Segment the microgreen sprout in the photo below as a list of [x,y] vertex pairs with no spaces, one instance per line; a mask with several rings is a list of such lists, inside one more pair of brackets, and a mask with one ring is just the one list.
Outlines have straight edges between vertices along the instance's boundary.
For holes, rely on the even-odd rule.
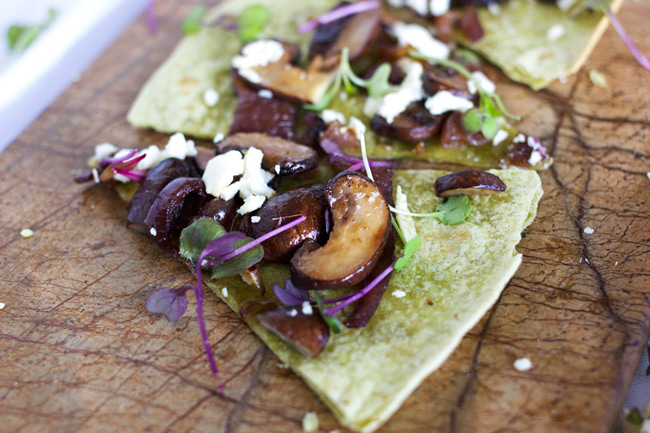
[[271,17],[268,9],[261,5],[253,5],[246,8],[239,16],[238,21],[239,35],[242,42],[247,43],[258,39],[264,28],[269,21]]
[[321,99],[317,104],[309,104],[304,106],[305,109],[316,111],[321,111],[329,106],[334,97],[339,94],[342,84],[347,94],[356,93],[358,87],[366,89],[370,97],[380,97],[392,91],[393,89],[388,80],[391,72],[391,66],[386,63],[379,66],[368,80],[358,77],[353,71],[349,61],[349,51],[347,47],[342,50],[340,63],[335,77],[330,86]]
[[146,153],[136,156],[138,151],[135,149],[130,151],[122,157],[114,157],[104,158],[99,164],[100,166],[108,164],[99,177],[100,181],[105,182],[113,178],[116,173],[126,177],[131,180],[138,182],[142,182],[146,175],[146,170],[136,170],[138,163],[146,157]]
[[201,5],[192,8],[185,20],[183,21],[182,26],[183,31],[186,35],[190,35],[195,34],[199,32],[203,26],[203,20],[207,10],[205,6]]
[[643,55],[643,54],[634,43],[619,20],[616,15],[612,10],[607,1],[600,6],[603,11],[608,17],[612,25],[636,60],[641,66],[650,71],[650,59]]
[[337,318],[332,315],[328,314],[325,308],[324,309],[323,301],[318,294],[315,294],[317,309],[319,313],[332,332],[338,333],[342,330],[343,326],[341,322]]
[[18,53],[23,51],[31,45],[36,39],[50,24],[57,17],[57,12],[53,9],[49,9],[47,18],[43,23],[32,25],[11,25],[7,31],[7,41],[9,50],[15,53]]
[[463,126],[469,132],[473,133],[481,131],[486,138],[490,139],[494,137],[498,130],[498,124],[496,119],[500,117],[508,117],[514,120],[520,120],[518,116],[512,114],[506,110],[499,96],[495,93],[490,93],[484,89],[473,74],[462,64],[453,60],[436,58],[424,55],[416,51],[410,51],[409,55],[415,59],[424,60],[428,62],[452,69],[473,83],[479,95],[479,107],[474,109],[468,110],[463,117]]
[[299,33],[306,33],[314,29],[319,25],[324,25],[334,21],[338,20],[347,16],[370,10],[379,8],[381,5],[378,0],[368,0],[344,5],[336,8],[324,14],[319,17],[304,24],[299,27]]
[[326,315],[331,316],[342,309],[346,306],[360,299],[368,293],[389,275],[394,269],[394,264],[391,264],[375,278],[366,286],[357,292],[350,296],[342,302],[336,306],[323,310]]

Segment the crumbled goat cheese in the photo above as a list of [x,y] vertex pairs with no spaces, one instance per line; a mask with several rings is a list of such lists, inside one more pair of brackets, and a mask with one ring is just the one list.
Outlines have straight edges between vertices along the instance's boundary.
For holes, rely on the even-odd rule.
[[231,64],[244,78],[254,83],[261,82],[261,77],[252,68],[263,66],[273,63],[281,59],[284,54],[284,48],[281,43],[273,40],[259,40],[245,45],[241,54],[233,57]]
[[559,24],[555,24],[548,29],[546,36],[549,41],[554,41],[562,37],[565,33],[565,29],[563,25]]
[[450,5],[450,0],[430,0],[429,7],[430,11],[433,16],[440,16],[448,12]]
[[166,153],[156,146],[152,145],[147,148],[139,152],[136,156],[145,155],[143,159],[137,164],[136,169],[143,170],[147,170],[152,168],[167,157]]
[[0,303],[0,310],[5,308],[6,304],[1,302]]
[[417,62],[409,63],[405,78],[397,91],[390,93],[383,97],[381,105],[376,113],[383,117],[388,123],[392,123],[397,116],[405,110],[410,104],[423,98],[424,96],[421,79],[423,68],[421,64]]
[[273,94],[270,90],[266,89],[262,89],[258,91],[258,96],[260,96],[262,98],[268,99],[272,99],[274,95]]
[[98,170],[95,168],[93,168],[91,172],[93,177],[94,183],[98,184],[100,181]]
[[177,133],[172,135],[169,140],[165,147],[164,152],[166,158],[175,158],[183,160],[187,157],[191,157],[196,156],[198,152],[195,147],[195,144],[193,140],[186,140],[185,136],[181,133]]
[[528,147],[532,148],[531,156],[529,157],[528,162],[531,166],[540,163],[544,158],[542,152],[542,147],[541,142],[536,138],[528,135],[526,142]]
[[214,107],[218,103],[220,96],[218,92],[214,89],[213,88],[209,88],[204,91],[203,96],[203,100],[205,104],[209,107]]
[[467,99],[457,96],[450,92],[445,90],[437,92],[425,101],[425,106],[430,113],[435,116],[450,111],[457,111],[464,112],[474,107],[474,104]]
[[303,418],[302,425],[304,433],[313,433],[317,431],[319,427],[319,422],[317,414],[314,412],[307,412]]
[[[395,216],[404,236],[407,241],[417,237],[417,233],[413,217],[399,213],[397,212]],[[402,190],[401,186],[397,184],[395,200],[395,207],[400,211],[409,212],[407,195]]]
[[105,158],[109,157],[119,151],[118,147],[110,143],[102,143],[95,146],[94,160],[98,163]]
[[618,266],[619,262],[617,260],[614,264],[614,266]]
[[476,71],[471,74],[472,79],[467,82],[467,86],[470,93],[475,94],[479,89],[489,94],[493,94],[495,92],[496,88],[495,84],[481,71]]
[[276,174],[280,174],[281,170],[281,166],[278,164],[277,163],[274,167],[274,172],[275,170]]
[[266,199],[266,197],[262,195],[249,195],[244,199],[244,203],[237,211],[239,214],[244,215],[248,213],[252,212],[262,207]]
[[496,3],[489,3],[487,6],[488,9],[490,13],[494,16],[496,16],[500,14],[500,6]]
[[650,180],[650,172],[647,172],[646,174],[649,180]]
[[251,223],[259,223],[261,221],[261,217],[257,216],[252,216],[251,219]]
[[398,22],[391,27],[393,33],[397,38],[400,45],[405,46],[409,45],[422,54],[431,57],[441,59],[445,59],[449,57],[450,50],[448,46],[442,42],[434,38],[429,30],[417,24],[409,24]]
[[216,156],[209,160],[202,178],[206,186],[207,193],[224,200],[231,200],[239,190],[232,191],[232,187],[225,195],[224,191],[233,181],[234,177],[242,174],[244,170],[244,165],[243,158],[240,152],[234,150]]
[[251,147],[247,151],[243,161],[244,167],[239,193],[241,198],[245,199],[249,196],[254,195],[261,195],[268,198],[274,195],[275,191],[268,186],[268,182],[275,176],[273,174],[262,169],[263,152],[257,148]]
[[596,231],[593,228],[589,227],[585,227],[583,231],[586,234],[590,235],[594,233]]
[[392,292],[392,296],[396,297],[397,298],[401,298],[406,296],[406,292],[398,289]]
[[312,315],[313,313],[313,309],[309,301],[304,301],[302,304],[302,313],[306,315]]
[[527,371],[531,369],[532,367],[532,362],[527,358],[520,358],[515,361],[513,365],[518,371]]
[[520,133],[513,139],[513,143],[522,143],[526,141],[526,137],[524,134]]
[[220,132],[217,132],[217,133],[212,140],[213,143],[218,143],[222,142],[224,138],[226,138],[227,137]]
[[424,16],[428,15],[429,10],[428,9],[428,0],[405,0],[405,5],[409,7],[414,10],[414,11],[420,15]]
[[499,129],[493,138],[493,145],[496,146],[498,145],[506,139],[507,139],[509,135],[507,131],[500,129]]
[[29,229],[22,229],[20,233],[20,235],[24,238],[29,238],[33,236],[34,234],[33,230]]
[[155,237],[156,235],[157,237],[157,231],[156,229],[152,227],[150,230],[150,234]]
[[294,317],[297,316],[298,313],[296,309],[292,309],[287,313],[290,317]]
[[343,124],[347,123],[346,120],[345,116],[341,113],[335,110],[327,109],[326,109],[321,112],[321,116],[320,116],[325,123],[331,123],[335,121],[337,121],[341,124]]
[[361,139],[364,135],[365,137],[366,127],[362,121],[357,118],[353,116],[351,116],[348,126],[354,130],[356,135],[358,139]]
[[383,97],[367,97],[363,109],[363,113],[368,117],[372,118],[378,112],[381,107],[383,101]]
[[223,287],[225,288],[222,288],[222,294],[224,297],[228,297],[228,291],[227,287]]

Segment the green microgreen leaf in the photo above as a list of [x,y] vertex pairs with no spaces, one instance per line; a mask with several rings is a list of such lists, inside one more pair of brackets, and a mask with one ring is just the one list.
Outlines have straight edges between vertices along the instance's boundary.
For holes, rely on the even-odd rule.
[[389,79],[392,69],[389,63],[384,63],[378,67],[370,78],[366,83],[365,88],[367,89],[369,96],[374,98],[383,96],[391,92],[392,88],[389,82]]
[[183,32],[187,35],[195,34],[199,32],[203,26],[203,19],[206,13],[206,7],[202,5],[193,8],[183,22],[182,25]]
[[315,104],[307,104],[303,106],[304,109],[312,111],[321,111],[327,108],[333,99],[339,92],[342,82],[342,77],[338,73],[330,86],[319,102]]
[[640,413],[638,408],[634,407],[630,410],[630,411],[626,417],[626,420],[631,423],[639,426],[643,424],[643,418]]
[[470,109],[464,114],[462,119],[463,121],[463,126],[465,130],[471,133],[477,132],[482,129],[483,123],[483,118],[481,114],[478,110],[474,109]]
[[391,222],[399,237],[403,244],[406,245],[407,241],[405,237],[401,228],[394,217],[391,212]]
[[470,50],[463,48],[457,48],[454,52],[455,57],[459,58],[460,61],[464,63],[477,64],[481,63],[480,57],[474,52]]
[[267,8],[261,5],[253,5],[246,8],[240,15],[238,20],[239,34],[241,41],[244,43],[250,42],[258,39],[264,28],[270,20],[271,16]]
[[180,241],[180,252],[181,256],[189,260],[194,265],[195,265],[204,249],[209,242],[226,234],[226,230],[218,223],[211,218],[200,218],[181,232]]
[[332,332],[338,333],[342,330],[343,326],[342,324],[336,317],[328,315],[325,310],[322,300],[318,294],[315,294],[317,305],[317,309],[321,316]]
[[487,139],[492,139],[496,134],[499,129],[496,120],[492,117],[485,118],[481,127],[481,131]]
[[407,242],[404,247],[404,251],[403,256],[398,259],[395,264],[394,269],[397,271],[401,270],[408,262],[416,251],[421,247],[422,241],[419,236],[413,238]]
[[441,222],[448,225],[454,225],[463,221],[471,214],[472,208],[471,204],[469,204],[469,198],[465,195],[456,195],[450,197],[444,202],[439,204],[436,209],[436,213],[439,214],[438,217]]
[[[217,279],[224,278],[239,274],[243,270],[247,269],[261,261],[264,255],[264,251],[262,245],[256,245],[256,246],[222,263],[214,265],[211,267],[212,272],[211,279]],[[234,244],[234,249],[239,248],[250,242],[255,241],[251,238],[246,238],[239,241]]]
[[7,41],[10,51],[18,53],[23,51],[31,45],[43,31],[55,18],[57,14],[56,10],[52,9],[48,9],[48,18],[42,23],[34,25],[14,25],[10,26],[7,32]]

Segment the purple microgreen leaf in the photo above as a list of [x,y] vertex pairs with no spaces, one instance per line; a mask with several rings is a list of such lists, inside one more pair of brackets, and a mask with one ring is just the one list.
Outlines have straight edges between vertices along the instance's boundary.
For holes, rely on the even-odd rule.
[[223,262],[253,248],[267,240],[301,223],[306,220],[306,216],[302,216],[291,222],[281,226],[275,229],[256,239],[252,242],[247,243],[236,249],[230,253],[209,262],[208,266]]
[[[328,155],[330,162],[339,161],[354,165],[363,164],[362,159],[344,154],[340,149],[337,143],[332,140],[324,137],[320,142],[321,147]],[[369,167],[395,167],[396,163],[393,161],[369,161]],[[349,170],[354,171],[351,168]]]
[[610,7],[606,7],[605,11],[609,19],[613,26],[636,60],[641,66],[650,71],[650,59],[643,55],[643,54],[634,43],[617,17]]
[[324,14],[319,17],[304,24],[299,27],[299,33],[306,33],[314,29],[319,25],[324,25],[342,18],[351,15],[370,10],[376,9],[380,7],[380,2],[376,0],[369,0],[349,4],[336,8]]
[[151,34],[155,34],[158,28],[158,24],[155,9],[155,0],[150,0],[150,1],[146,8],[145,13],[146,18],[148,27]]
[[135,156],[138,152],[137,148],[133,150],[131,150],[126,154],[120,157],[109,157],[105,158],[100,161],[100,165],[103,164],[105,165],[116,164],[124,162],[130,159]]
[[326,234],[329,234],[331,230],[331,222],[330,217],[331,217],[329,209],[330,208],[326,209],[324,213],[325,231]]
[[189,226],[182,230],[180,238],[180,252],[181,256],[189,260],[195,267],[201,254],[209,243],[220,238],[226,234],[226,230],[217,222],[212,219],[206,217],[197,220]]
[[[264,250],[261,245],[257,244],[252,247],[240,252],[232,257],[225,260],[219,259],[213,261],[219,262],[210,265],[212,273],[211,278],[216,279],[224,278],[238,274],[260,262],[264,256]],[[231,247],[231,251],[236,250],[256,242],[250,238],[245,238],[237,241]]]
[[368,293],[393,271],[394,267],[394,263],[389,266],[383,271],[365,287],[348,298],[341,303],[333,307],[329,308],[323,311],[328,315],[332,316],[338,311],[350,304],[356,301],[364,296]]
[[[146,153],[135,157],[125,158],[106,158],[101,162],[104,163],[109,160],[113,160],[117,161],[110,164],[106,168],[100,175],[100,181],[105,182],[113,178],[114,174],[119,170],[126,171],[130,171],[134,170],[137,165],[140,161],[146,157]],[[128,155],[135,155],[138,151],[133,149]]]
[[355,171],[364,168],[364,166],[363,161],[357,162],[359,163],[354,164],[347,168],[348,171]]
[[305,301],[309,301],[309,295],[307,291],[298,289],[293,283],[291,279],[287,279],[284,288],[274,284],[273,289],[276,296],[284,305],[291,306],[300,305]]
[[126,170],[119,168],[112,167],[111,169],[114,173],[122,175],[133,181],[138,182],[142,182],[145,178],[148,171],[146,170]]
[[154,291],[149,295],[145,303],[145,306],[148,311],[155,314],[164,314],[168,320],[173,322],[178,320],[186,311],[188,303],[186,293],[188,290],[193,289],[193,286],[185,286],[179,289],[161,288]]

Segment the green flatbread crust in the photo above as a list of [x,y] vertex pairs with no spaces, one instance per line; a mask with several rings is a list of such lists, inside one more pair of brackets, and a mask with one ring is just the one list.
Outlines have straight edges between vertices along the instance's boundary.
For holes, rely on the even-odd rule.
[[[534,171],[518,169],[490,170],[508,185],[505,193],[486,196],[471,196],[470,201],[474,208],[466,222],[453,226],[442,225],[437,219],[415,219],[416,229],[424,242],[404,270],[395,273],[375,315],[366,328],[345,330],[332,336],[324,352],[316,358],[306,358],[264,329],[253,319],[247,323],[282,361],[297,373],[331,409],[343,425],[360,432],[372,432],[391,416],[423,379],[442,364],[464,336],[492,306],[521,263],[522,257],[515,249],[523,230],[533,221],[542,192],[540,179]],[[433,191],[434,181],[446,172],[430,170],[397,171],[394,181],[408,195],[411,212],[433,211],[440,200]],[[237,277],[207,283],[232,309],[239,312],[239,305],[246,300],[261,300],[260,293]],[[287,266],[268,265],[263,267],[263,277],[267,288],[283,283],[288,276]],[[399,299],[391,293],[398,289],[405,291],[407,295]],[[228,287],[228,296],[223,295],[223,287]],[[266,299],[274,299],[269,292]]]
[[[556,79],[566,77],[578,71],[587,59],[608,26],[608,19],[601,11],[583,10],[575,15],[560,9],[556,6],[528,0],[510,0],[501,6],[499,13],[493,14],[487,9],[479,9],[479,18],[485,34],[477,43],[468,46],[480,53],[496,65],[512,80],[526,84],[535,90],[542,89]],[[565,33],[557,39],[552,41],[547,38],[547,32],[553,25],[561,25]],[[611,6],[614,11],[618,11],[624,0],[614,0]]]

